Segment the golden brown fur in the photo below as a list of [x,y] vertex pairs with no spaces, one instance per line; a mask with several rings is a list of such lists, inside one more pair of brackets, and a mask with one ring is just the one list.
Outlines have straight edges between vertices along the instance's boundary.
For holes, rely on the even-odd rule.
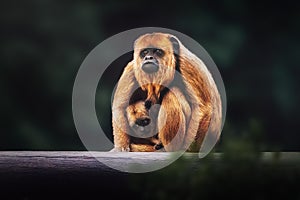
[[[161,108],[158,114],[157,123],[159,131],[158,136],[167,151],[175,151],[189,148],[190,144],[195,143],[197,148],[188,150],[199,150],[206,134],[219,138],[222,118],[221,105],[221,100],[215,83],[210,73],[202,61],[185,47],[181,43],[175,36],[168,34],[160,33],[144,34],[136,40],[134,48],[134,58],[126,67],[120,79],[115,93],[112,107],[114,142],[115,146],[114,151],[133,151],[129,135],[130,127],[127,120],[126,111],[130,101],[131,95],[136,88],[140,88],[147,93],[147,99],[154,103],[161,103]],[[159,68],[157,72],[150,74],[145,73],[141,68],[141,59],[138,52],[147,47],[153,47],[162,49],[165,55],[159,59]],[[176,69],[180,72],[179,82],[176,78]],[[164,120],[167,123],[163,124]]]
[[158,122],[157,120],[159,130],[158,137],[160,140],[166,151],[174,151],[182,149],[184,144],[185,136],[187,125],[190,119],[191,111],[190,107],[184,96],[177,87],[173,87],[165,94],[162,102],[158,117]]
[[[157,111],[150,110],[152,111],[151,115],[148,109],[146,109],[145,105],[145,101],[137,101],[127,107],[126,112],[127,117],[130,128],[130,147],[131,151],[139,151],[137,152],[144,151],[149,152],[159,150],[155,147],[157,147],[162,144],[158,138],[157,131],[156,119],[157,121]],[[141,126],[137,125],[136,121],[139,119],[144,119],[147,118],[151,120],[150,124],[146,126]]]

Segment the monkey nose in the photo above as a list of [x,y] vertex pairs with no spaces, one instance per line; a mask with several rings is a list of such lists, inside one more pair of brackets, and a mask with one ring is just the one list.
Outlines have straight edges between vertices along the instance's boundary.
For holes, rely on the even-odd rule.
[[153,56],[147,55],[149,56],[145,56],[144,60],[153,60],[155,58]]
[[137,119],[135,123],[139,126],[144,126],[142,127],[149,125],[151,121],[150,118],[146,117],[145,118],[141,118]]
[[150,62],[145,62],[147,63],[143,64],[142,69],[144,72],[149,73],[149,74],[154,73],[158,71],[158,65],[156,63]]

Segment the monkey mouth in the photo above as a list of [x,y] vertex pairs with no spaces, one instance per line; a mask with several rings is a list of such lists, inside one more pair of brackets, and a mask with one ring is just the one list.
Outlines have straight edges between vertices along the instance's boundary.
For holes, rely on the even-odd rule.
[[143,126],[135,125],[134,128],[135,130],[142,133],[146,133],[150,131],[150,130],[147,126]]
[[153,129],[150,125],[146,126],[133,125],[135,126],[131,127],[135,136],[138,137],[142,137],[142,138],[146,137],[150,137],[154,135],[151,133],[155,132],[151,129]]
[[143,64],[151,64],[158,65],[158,62],[154,61],[149,61],[147,60],[142,63]]
[[145,61],[142,66],[142,70],[147,73],[150,74],[157,72],[159,70],[159,66],[157,62],[151,61]]

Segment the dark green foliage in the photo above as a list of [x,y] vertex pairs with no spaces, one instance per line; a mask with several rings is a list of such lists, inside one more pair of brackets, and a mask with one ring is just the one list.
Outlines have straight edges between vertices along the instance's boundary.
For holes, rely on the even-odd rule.
[[[145,174],[134,174],[130,175],[130,189],[134,194],[142,199],[237,199],[296,199],[300,199],[300,193],[298,189],[300,176],[300,164],[299,153],[290,159],[279,153],[265,154],[259,154],[245,143],[239,142],[240,146],[233,146],[229,144],[225,144],[226,148],[221,155],[217,154],[211,154],[202,160],[192,159],[186,155],[162,170]],[[280,160],[284,157],[285,161]]]

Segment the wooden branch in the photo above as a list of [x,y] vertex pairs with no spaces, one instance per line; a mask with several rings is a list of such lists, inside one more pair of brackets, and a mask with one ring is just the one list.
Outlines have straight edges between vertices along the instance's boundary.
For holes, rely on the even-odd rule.
[[[14,197],[25,199],[33,196],[38,199],[55,198],[62,197],[61,194],[65,197],[92,196],[105,193],[114,196],[131,193],[128,189],[133,177],[142,177],[148,174],[131,174],[118,171],[107,166],[102,163],[108,163],[125,168],[135,163],[141,166],[153,165],[166,162],[168,158],[172,157],[172,153],[161,152],[157,153],[129,152],[130,153],[100,152],[88,152],[84,151],[80,152],[68,151],[4,151],[0,153],[0,186],[2,196],[8,195],[10,200]],[[299,153],[263,153],[260,159],[264,162],[275,161],[284,163],[287,162],[295,162],[299,167],[300,159]],[[185,163],[189,162],[197,168],[200,162],[197,153],[186,153],[182,156]],[[222,154],[218,153],[211,154],[208,160],[213,162],[222,164]],[[165,168],[163,173],[168,172],[168,168]],[[157,175],[160,171],[153,173]],[[171,165],[176,165],[176,161],[175,163]]]
[[[20,172],[24,175],[29,174],[47,173],[52,171],[63,172],[74,171],[83,173],[96,172],[104,174],[123,174],[123,173],[109,167],[102,163],[111,163],[119,166],[123,165],[126,166],[133,163],[149,165],[156,162],[163,162],[172,157],[172,153],[163,152],[155,153],[151,152],[147,153],[143,152],[102,152],[72,151],[0,151],[0,173],[15,173]],[[262,160],[268,161],[274,158],[282,162],[300,161],[300,153],[292,152],[286,152],[276,153],[266,152],[262,154]],[[182,156],[191,162],[199,160],[197,153],[186,153]],[[222,153],[214,153],[211,157],[216,160],[220,159]]]

